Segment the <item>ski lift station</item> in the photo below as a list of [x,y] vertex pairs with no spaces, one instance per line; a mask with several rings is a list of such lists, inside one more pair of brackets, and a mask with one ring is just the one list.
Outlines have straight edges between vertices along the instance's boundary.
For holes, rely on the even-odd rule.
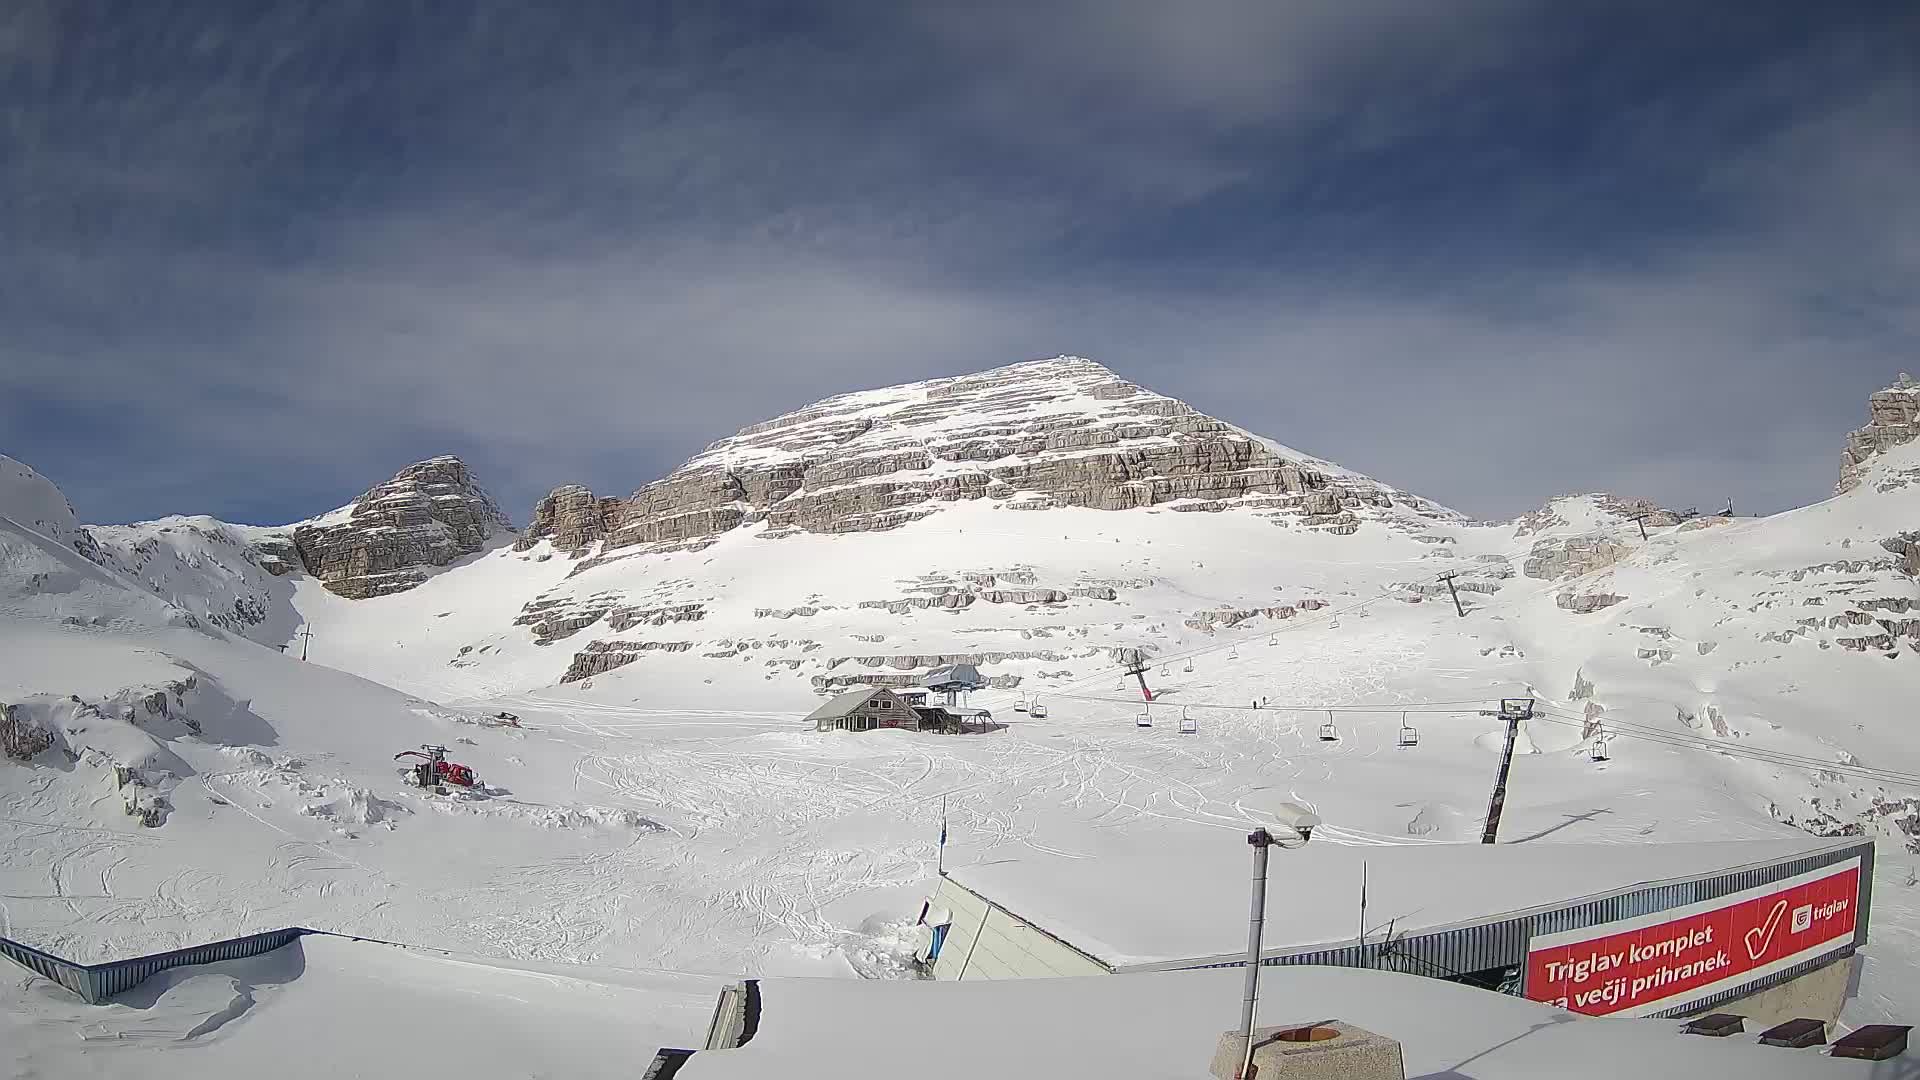
[[901,729],[955,734],[992,730],[995,724],[990,710],[950,704],[927,704],[931,688],[904,688],[897,690],[879,686],[859,686],[832,697],[809,714],[803,720],[820,732],[835,731],[859,732],[886,729]]
[[[1261,964],[1367,967],[1469,983],[1592,1015],[1681,1016],[1721,1007],[1755,1018],[1773,1008],[1792,1017],[1836,1018],[1847,995],[1854,952],[1866,940],[1874,856],[1871,840],[1802,838],[1678,844],[1584,844],[1568,843],[1352,845],[1324,840],[1273,856]],[[920,956],[937,980],[984,980],[1245,967],[1249,879],[1244,849],[1222,844],[1192,848],[1179,856],[1075,858],[1037,854],[949,868],[924,907]]]

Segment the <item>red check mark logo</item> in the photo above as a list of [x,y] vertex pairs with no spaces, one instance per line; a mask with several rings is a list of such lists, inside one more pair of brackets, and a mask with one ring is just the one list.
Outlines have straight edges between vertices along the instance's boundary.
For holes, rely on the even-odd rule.
[[1750,929],[1745,936],[1745,943],[1750,959],[1756,961],[1767,952],[1780,921],[1788,906],[1787,899],[1781,899],[1774,905],[1765,923],[1761,926]]

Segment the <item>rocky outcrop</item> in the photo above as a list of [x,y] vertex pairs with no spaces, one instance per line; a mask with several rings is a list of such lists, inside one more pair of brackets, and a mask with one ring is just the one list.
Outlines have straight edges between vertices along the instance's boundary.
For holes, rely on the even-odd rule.
[[1526,577],[1547,580],[1584,574],[1615,564],[1627,555],[1631,549],[1625,542],[1605,537],[1575,537],[1557,541],[1548,538],[1535,543],[1523,563],[1522,572]]
[[826,665],[829,671],[847,663],[876,668],[884,667],[899,670],[926,669],[959,664],[979,666],[1002,663],[1011,660],[1035,659],[1053,661],[1060,661],[1070,658],[1063,654],[1051,651],[980,651],[948,654],[904,654],[832,658]]
[[1910,577],[1920,576],[1920,530],[1903,533],[1880,541],[1882,547],[1899,557],[1898,571]]
[[910,597],[897,600],[874,600],[860,601],[858,606],[863,609],[883,609],[894,614],[904,614],[911,611],[936,608],[947,609],[961,609],[969,606],[976,601],[976,593],[962,591],[955,591],[927,597]]
[[[1389,508],[1432,518],[1455,518],[1451,512],[1314,459],[1293,456],[1186,405],[1135,386],[1092,361],[1067,357],[1013,365],[973,375],[843,395],[750,427],[711,446],[670,475],[621,500],[596,499],[584,488],[561,488],[541,503],[522,543],[528,547],[551,535],[556,546],[576,551],[598,538],[603,553],[636,545],[665,550],[702,547],[729,529],[758,525],[764,536],[889,530],[935,512],[941,503],[994,498],[1011,507],[1086,507],[1111,510],[1200,502],[1247,507],[1336,533],[1351,532]],[[983,588],[1009,580],[1008,574],[981,574]]]
[[1572,593],[1561,593],[1556,598],[1556,605],[1560,608],[1580,614],[1591,613],[1624,601],[1626,597],[1608,593],[1598,593],[1577,595]]
[[612,610],[607,617],[608,626],[615,631],[623,631],[638,625],[661,626],[671,623],[696,622],[705,618],[706,611],[703,603],[690,603],[654,608],[619,607]]
[[1522,537],[1559,527],[1568,527],[1570,522],[1565,510],[1568,506],[1584,502],[1588,506],[1578,515],[1584,518],[1589,511],[1613,517],[1625,524],[1642,518],[1647,528],[1676,526],[1686,519],[1686,515],[1660,506],[1646,499],[1618,496],[1604,491],[1585,494],[1558,496],[1537,509],[1521,515],[1512,521],[1515,537]]
[[0,756],[22,762],[29,761],[55,744],[53,735],[33,719],[25,708],[0,703]]
[[1912,441],[1920,432],[1920,387],[1903,371],[1895,384],[1871,395],[1869,402],[1869,421],[1865,426],[1849,434],[1843,454],[1836,493],[1844,493],[1858,486],[1867,462],[1885,451]]
[[273,533],[260,536],[253,540],[251,546],[258,564],[272,576],[280,577],[303,567],[301,557],[291,534]]
[[1209,631],[1215,628],[1229,628],[1253,618],[1262,616],[1281,620],[1293,618],[1297,613],[1297,609],[1289,604],[1242,609],[1228,607],[1200,610],[1183,620],[1184,625],[1191,629]]
[[528,551],[542,541],[550,541],[555,549],[566,552],[573,558],[580,558],[605,535],[607,516],[621,505],[621,499],[600,499],[589,489],[576,485],[565,485],[555,489],[535,505],[528,526],[514,546],[515,551]]
[[1006,590],[995,589],[984,591],[978,594],[981,600],[989,603],[1008,604],[1064,603],[1069,598],[1067,593],[1056,589],[1028,589]]
[[760,618],[786,619],[800,617],[812,617],[824,611],[837,610],[837,605],[804,605],[790,608],[755,608],[753,617]]
[[447,456],[416,463],[358,498],[343,519],[296,527],[292,539],[307,572],[321,579],[329,591],[348,598],[361,599],[407,590],[426,580],[428,570],[481,551],[495,534],[511,530],[511,524],[458,458]]
[[559,680],[562,684],[581,680],[631,664],[648,651],[660,651],[670,653],[689,651],[695,644],[689,641],[603,641],[595,640],[575,655],[569,667]]

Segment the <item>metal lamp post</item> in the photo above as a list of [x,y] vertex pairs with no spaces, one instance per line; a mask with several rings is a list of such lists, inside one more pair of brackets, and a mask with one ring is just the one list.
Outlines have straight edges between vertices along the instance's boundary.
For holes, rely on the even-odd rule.
[[1253,851],[1252,892],[1245,987],[1241,1025],[1244,1045],[1239,1080],[1253,1080],[1253,1065],[1255,1018],[1261,962],[1269,849],[1275,846],[1284,848],[1302,846],[1309,840],[1312,829],[1320,823],[1318,816],[1298,804],[1282,803],[1276,815],[1283,826],[1297,838],[1297,842],[1287,843],[1262,826],[1248,835],[1247,840]]

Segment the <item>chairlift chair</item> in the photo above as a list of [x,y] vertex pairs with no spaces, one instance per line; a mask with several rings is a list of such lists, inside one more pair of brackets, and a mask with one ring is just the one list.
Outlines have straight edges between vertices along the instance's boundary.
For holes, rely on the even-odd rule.
[[1320,726],[1319,733],[1319,740],[1325,742],[1334,742],[1339,740],[1339,736],[1333,720],[1333,713],[1329,711],[1327,721]]
[[1030,716],[1037,719],[1042,719],[1046,718],[1048,714],[1046,706],[1036,700],[1029,709]]
[[1025,697],[1023,694],[1013,710],[1019,713],[1026,713],[1030,710]]
[[1418,730],[1407,722],[1407,714],[1403,712],[1402,723],[1400,727],[1398,745],[1402,748],[1409,748],[1416,747],[1419,742],[1419,735]]
[[1136,727],[1141,728],[1150,728],[1152,725],[1151,712],[1150,708],[1143,710],[1136,719]]
[[1123,678],[1116,681],[1114,689],[1116,692],[1125,690],[1125,682]]
[[1164,664],[1160,670],[1159,675],[1162,678],[1166,678],[1170,676],[1170,665]]
[[1194,666],[1192,660],[1189,658],[1186,662],[1183,670],[1188,673],[1194,672]]
[[1240,657],[1236,646],[1230,648],[1228,655],[1229,659],[1237,659]]
[[1270,647],[1274,647],[1278,645],[1277,634],[1271,635],[1267,644]]
[[1599,734],[1592,739],[1589,748],[1590,761],[1597,763],[1605,763],[1611,759],[1606,744],[1610,737],[1604,734]]
[[1197,721],[1189,715],[1189,710],[1183,707],[1179,725],[1179,732],[1183,734],[1197,734]]

